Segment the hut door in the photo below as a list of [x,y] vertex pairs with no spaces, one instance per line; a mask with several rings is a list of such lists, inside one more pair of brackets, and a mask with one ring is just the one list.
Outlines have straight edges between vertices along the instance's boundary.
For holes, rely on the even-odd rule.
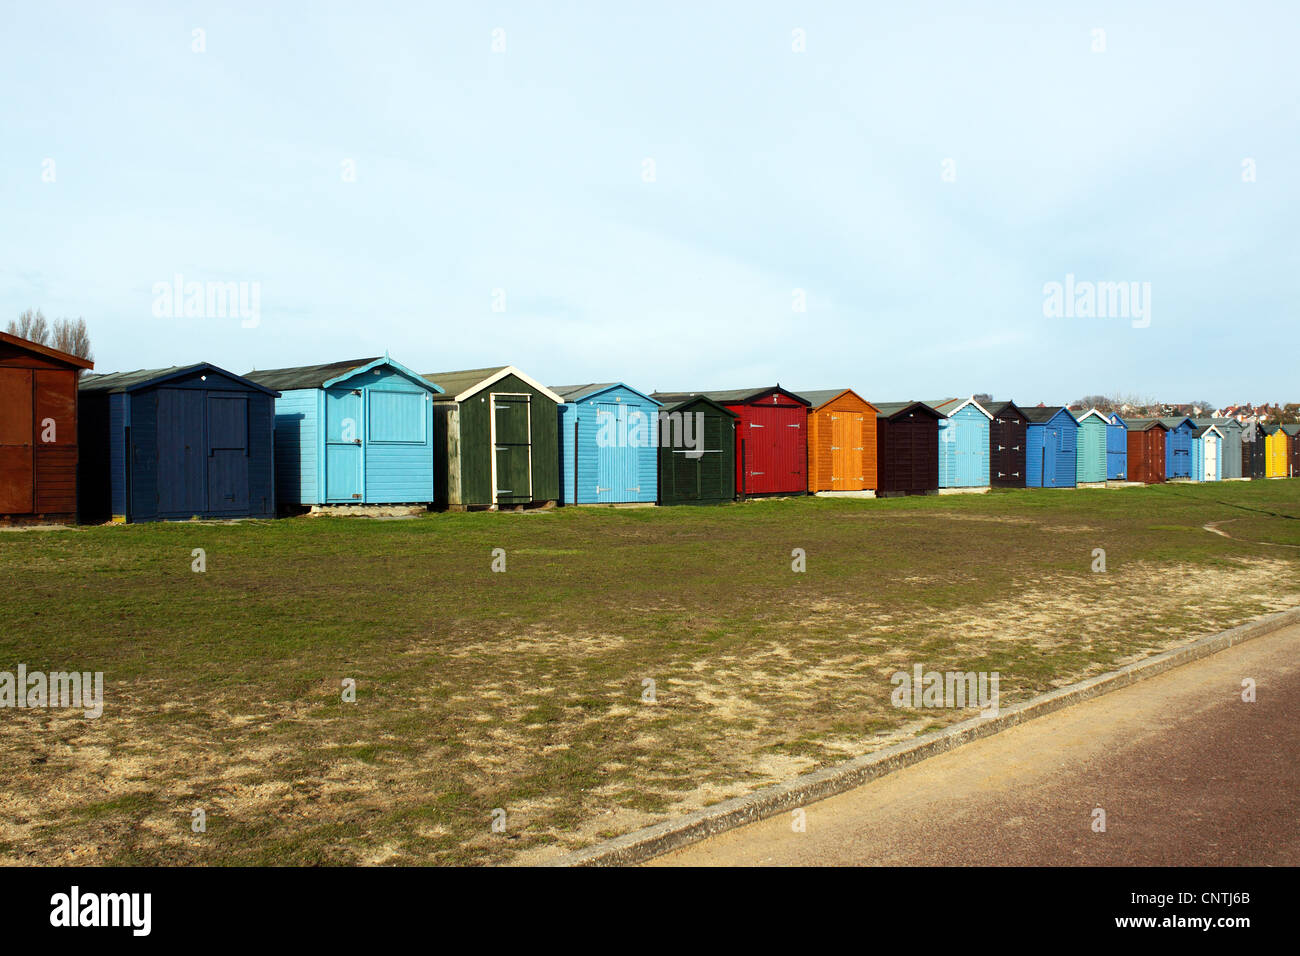
[[1203,442],[1204,464],[1204,480],[1209,481],[1218,480],[1217,466],[1218,448],[1218,441],[1217,436],[1207,433],[1204,437]]
[[831,416],[832,490],[855,490],[860,488],[861,452],[855,450],[861,443],[860,415],[855,435],[854,423],[848,413],[840,412]]
[[206,510],[205,480],[204,393],[198,390],[179,388],[159,388],[157,392],[157,513],[161,516],[191,516],[201,514]]
[[326,441],[325,454],[325,474],[326,502],[358,502],[363,500],[363,396],[360,390],[337,388],[327,390],[325,396]]
[[246,514],[249,507],[247,397],[243,395],[219,395],[210,393],[207,399],[208,429],[208,511],[215,513],[229,512]]
[[493,414],[493,439],[495,462],[495,488],[494,501],[499,504],[513,504],[526,503],[532,501],[531,442],[531,419],[530,394],[492,394],[491,399]]
[[635,450],[629,447],[627,439],[629,424],[627,417],[628,406],[621,403],[597,403],[597,449],[596,502],[622,502],[635,500],[639,490],[637,479]]
[[1056,465],[1061,443],[1061,436],[1059,428],[1045,428],[1042,453],[1043,487],[1055,487],[1057,479],[1056,470]]
[[0,514],[30,514],[33,510],[33,483],[34,475],[33,442],[32,371],[26,369],[0,368]]

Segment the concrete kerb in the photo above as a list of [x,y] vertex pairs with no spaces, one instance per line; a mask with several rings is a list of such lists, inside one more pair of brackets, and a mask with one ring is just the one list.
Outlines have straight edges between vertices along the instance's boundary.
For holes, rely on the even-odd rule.
[[1291,608],[1163,652],[1113,671],[1036,697],[1002,710],[998,717],[970,719],[912,740],[780,783],[546,862],[544,866],[603,866],[636,864],[726,831],[839,794],[920,761],[1082,701],[1095,698],[1246,641],[1300,622],[1300,608]]

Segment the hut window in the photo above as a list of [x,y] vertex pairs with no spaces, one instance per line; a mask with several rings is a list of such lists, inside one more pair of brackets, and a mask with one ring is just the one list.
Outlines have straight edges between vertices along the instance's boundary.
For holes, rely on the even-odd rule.
[[426,439],[426,405],[423,392],[385,390],[376,388],[370,391],[368,440],[373,443],[406,443],[423,444]]

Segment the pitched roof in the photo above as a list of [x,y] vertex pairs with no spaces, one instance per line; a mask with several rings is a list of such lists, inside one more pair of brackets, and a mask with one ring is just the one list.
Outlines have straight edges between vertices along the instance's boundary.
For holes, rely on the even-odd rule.
[[351,371],[379,361],[379,357],[372,357],[321,364],[265,370],[252,370],[245,376],[252,381],[281,391],[308,388],[319,388]]
[[1196,425],[1213,425],[1217,426],[1222,430],[1223,427],[1234,427],[1241,428],[1241,423],[1234,418],[1220,417],[1204,417],[1192,419]]
[[721,390],[705,390],[685,392],[652,392],[650,397],[666,403],[679,402],[691,397],[703,396],[721,404],[742,404],[775,391],[779,391],[806,405],[810,404],[807,399],[800,395],[783,388],[779,384],[765,387]]
[[578,401],[590,394],[606,390],[620,383],[594,383],[582,385],[548,386],[552,391],[564,398],[566,402]]
[[839,388],[837,389],[820,389],[798,390],[797,395],[807,400],[812,408],[818,408],[839,397],[846,394],[851,394],[867,404],[875,407],[872,403],[862,398],[851,388]]
[[871,402],[877,410],[878,417],[893,419],[909,409],[916,409],[932,415],[937,419],[947,418],[946,415],[924,402],[918,401],[907,401],[905,402]]
[[598,394],[613,388],[624,388],[658,404],[657,400],[621,382],[612,382],[608,383],[594,383],[583,385],[557,386],[549,386],[550,390],[562,397],[565,403],[579,402],[586,397]]
[[1077,421],[1082,424],[1084,420],[1094,416],[1100,419],[1103,423],[1110,424],[1105,414],[1095,408],[1091,408],[1079,415],[1075,416]]
[[180,366],[87,376],[82,378],[78,385],[80,392],[97,392],[120,393],[163,383],[172,379],[204,371],[214,373],[272,395],[278,396],[279,392],[274,388],[235,374],[209,363],[197,363],[187,366]]
[[1288,435],[1294,437],[1300,435],[1300,424],[1285,424],[1281,426],[1283,431]]
[[513,375],[558,404],[563,404],[566,399],[512,365],[474,369],[429,373],[424,374],[423,378],[439,387],[445,393],[440,397],[435,397],[435,401],[463,401],[505,377]]
[[[669,414],[694,404],[701,403],[706,404],[733,418],[740,418],[737,414],[721,404],[703,395],[693,395],[681,401],[674,403],[664,402],[663,414]],[[662,401],[660,398],[655,400]]]
[[6,332],[0,331],[0,342],[57,360],[84,369],[90,369],[94,367],[93,362],[88,360],[54,348],[34,342]]
[[1029,408],[1021,408],[1030,422],[1040,424],[1048,422],[1054,417],[1062,412],[1074,422],[1073,416],[1062,406],[1037,406]]
[[1027,418],[1023,410],[1012,401],[1003,401],[1001,402],[991,402],[986,408],[989,413],[996,418],[1008,409],[1012,409],[1021,416]]
[[1171,417],[1161,417],[1160,420],[1168,429],[1172,430],[1180,426],[1185,422],[1191,421],[1194,425],[1196,421],[1188,416],[1173,416]]
[[929,406],[944,415],[950,417],[967,405],[972,405],[992,421],[993,415],[972,396],[966,399],[956,398],[950,398],[924,402]]
[[1168,431],[1168,426],[1165,425],[1161,419],[1155,418],[1133,418],[1124,420],[1129,431],[1146,431],[1158,427]]

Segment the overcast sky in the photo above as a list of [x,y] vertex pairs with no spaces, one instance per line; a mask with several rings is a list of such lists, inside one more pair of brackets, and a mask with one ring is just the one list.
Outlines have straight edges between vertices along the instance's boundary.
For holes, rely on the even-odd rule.
[[[29,307],[88,321],[100,372],[208,361],[237,372],[383,353],[421,372],[513,363],[547,384],[621,380],[646,391],[752,386],[851,387],[878,401],[988,392],[1028,404],[1117,391],[1174,401],[1300,400],[1297,315],[1300,130],[1296,3],[645,3],[3,3],[0,37],[0,320]],[[1151,290],[1146,316],[1046,315],[1044,285],[1122,280]],[[159,316],[158,285],[241,282],[259,295],[256,322],[229,316]]]

